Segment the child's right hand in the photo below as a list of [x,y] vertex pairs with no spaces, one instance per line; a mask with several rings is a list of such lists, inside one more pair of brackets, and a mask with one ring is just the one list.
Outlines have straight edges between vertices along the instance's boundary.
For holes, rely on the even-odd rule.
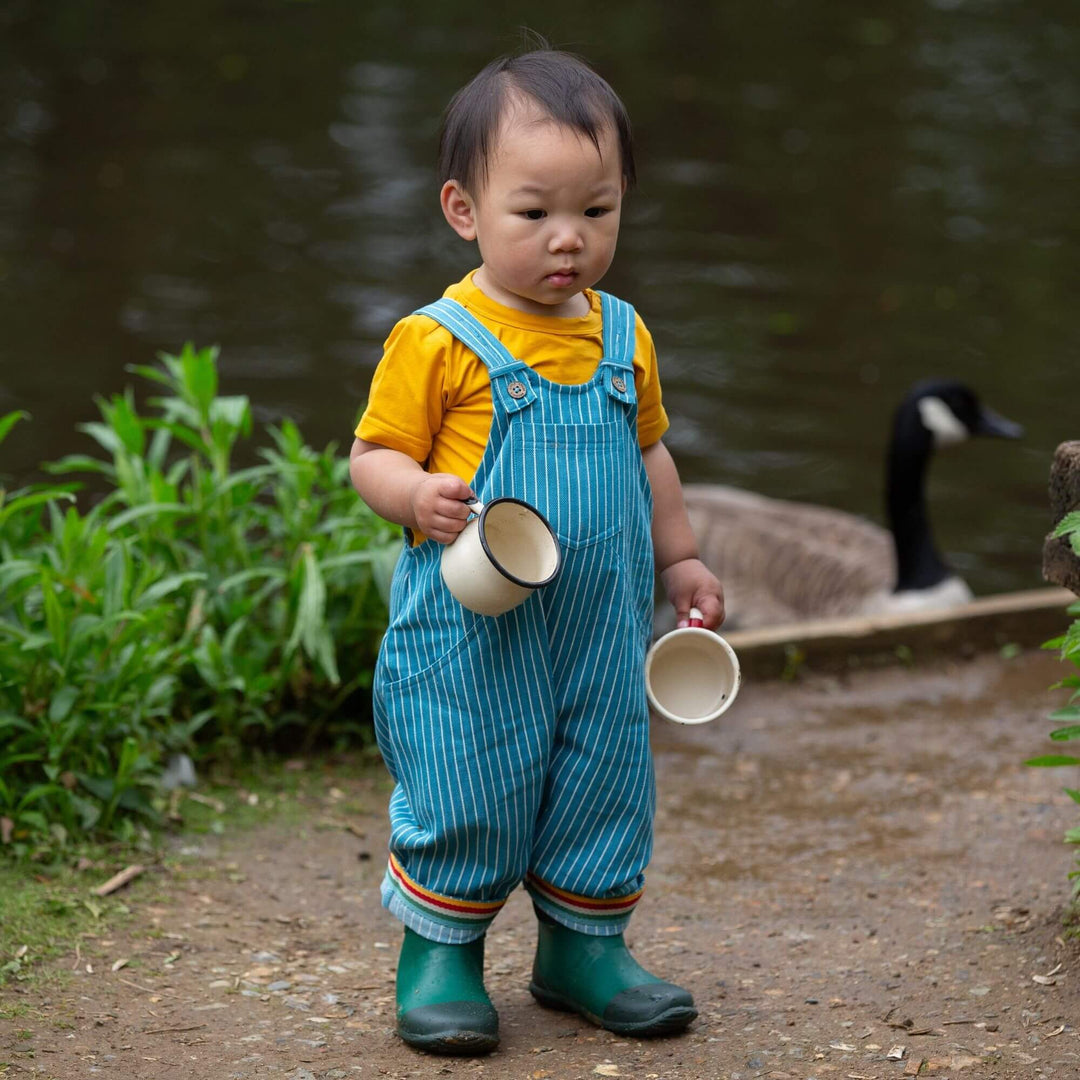
[[471,511],[464,501],[474,495],[469,486],[456,475],[443,473],[427,474],[413,489],[410,502],[417,527],[423,534],[443,544],[451,543],[464,528]]

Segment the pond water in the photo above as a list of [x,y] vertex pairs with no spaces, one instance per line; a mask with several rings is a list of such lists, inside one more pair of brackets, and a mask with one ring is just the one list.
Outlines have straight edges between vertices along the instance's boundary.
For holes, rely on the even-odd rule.
[[439,113],[452,92],[492,56],[517,48],[522,23],[588,56],[624,96],[637,130],[640,182],[628,201],[619,252],[604,285],[637,305],[656,337],[672,429],[667,440],[684,476],[844,508],[881,521],[882,457],[891,411],[907,384],[924,375],[956,375],[1029,432],[1023,443],[975,442],[937,459],[930,478],[931,511],[940,545],[979,593],[1038,586],[1041,540],[1049,525],[1045,483],[1055,444],[1080,436],[1077,205],[1080,12],[1074,0],[898,0],[879,9],[849,1],[596,2],[588,8],[500,3],[486,19],[470,8],[346,0],[195,0],[191,3],[7,0],[0,18],[0,411],[25,407],[35,418],[8,437],[0,471],[25,480],[40,462],[89,446],[74,425],[97,415],[92,399],[138,381],[124,369],[186,342],[221,345],[223,390],[249,394],[262,421],[294,416],[311,443],[348,442],[383,340],[397,318],[432,298],[473,265],[473,252],[441,221],[433,167]]

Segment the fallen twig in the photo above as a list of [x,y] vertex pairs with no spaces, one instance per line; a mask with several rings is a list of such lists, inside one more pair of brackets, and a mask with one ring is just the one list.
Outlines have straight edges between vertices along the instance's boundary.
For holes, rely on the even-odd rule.
[[101,885],[91,890],[95,895],[106,896],[121,888],[143,872],[146,868],[141,865],[135,864],[128,867],[118,873]]
[[153,1029],[145,1030],[142,1034],[147,1035],[169,1033],[183,1033],[205,1028],[206,1024],[195,1025],[180,1027]]
[[226,809],[225,803],[220,800],[213,797],[206,796],[196,792],[187,792],[185,797],[202,805],[207,806],[219,813],[224,813]]

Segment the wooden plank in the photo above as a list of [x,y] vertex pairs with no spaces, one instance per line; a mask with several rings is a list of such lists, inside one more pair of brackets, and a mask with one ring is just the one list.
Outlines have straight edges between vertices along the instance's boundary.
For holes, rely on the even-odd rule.
[[1031,649],[1064,632],[1071,620],[1065,609],[1078,598],[1066,588],[1044,588],[978,598],[968,604],[944,610],[811,621],[723,634],[739,656],[744,675],[755,677],[779,677],[795,663],[816,671],[833,671],[953,655],[967,656],[1012,644]]

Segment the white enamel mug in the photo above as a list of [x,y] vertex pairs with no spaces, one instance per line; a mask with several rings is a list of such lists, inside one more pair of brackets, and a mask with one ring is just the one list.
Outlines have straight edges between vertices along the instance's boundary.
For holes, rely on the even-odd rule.
[[449,591],[467,609],[483,615],[500,615],[519,605],[536,589],[551,583],[559,573],[562,560],[561,548],[549,523],[535,508],[517,498],[501,497],[484,504],[475,499],[465,500],[476,517],[470,518],[463,531],[442,550],[441,575]]
[[717,718],[732,705],[740,685],[740,666],[734,650],[722,637],[704,627],[701,611],[690,609],[690,626],[671,631],[658,639],[647,653],[645,668],[646,688],[650,704],[657,714],[672,722],[684,724],[701,724]]

